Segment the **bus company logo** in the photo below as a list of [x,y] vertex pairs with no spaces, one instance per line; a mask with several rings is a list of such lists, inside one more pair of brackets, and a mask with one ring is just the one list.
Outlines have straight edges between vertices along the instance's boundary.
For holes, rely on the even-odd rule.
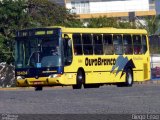
[[96,65],[94,66],[107,65],[115,65],[116,63],[116,59],[114,58],[109,59],[107,58],[108,59],[103,59],[99,57],[100,58],[95,59],[91,59],[87,58],[85,60],[85,65],[88,66],[93,66]]
[[116,74],[117,76],[119,72],[123,73],[121,75],[121,78],[124,74],[124,72],[125,74],[128,68],[133,68],[131,69],[135,68],[135,66],[132,59],[128,59],[128,57],[125,57],[121,55],[117,58],[116,63],[112,68],[111,73],[114,73],[116,70]]

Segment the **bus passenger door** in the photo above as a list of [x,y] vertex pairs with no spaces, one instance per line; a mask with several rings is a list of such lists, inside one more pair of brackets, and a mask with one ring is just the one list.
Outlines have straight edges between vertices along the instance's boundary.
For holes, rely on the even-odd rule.
[[72,42],[68,35],[65,34],[63,42],[63,46],[64,50],[63,48],[64,54],[64,62],[65,66],[70,65],[72,62],[73,57],[72,54]]

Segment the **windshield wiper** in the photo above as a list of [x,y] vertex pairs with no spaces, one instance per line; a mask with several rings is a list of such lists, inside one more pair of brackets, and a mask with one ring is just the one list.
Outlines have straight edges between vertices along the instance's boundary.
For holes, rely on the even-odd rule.
[[[41,62],[40,61],[40,51],[36,51],[32,52],[28,60],[27,65],[30,66],[30,62],[32,57],[35,53],[39,53],[36,55],[38,55],[38,59],[37,63]],[[36,62],[36,61],[35,60],[35,62]]]

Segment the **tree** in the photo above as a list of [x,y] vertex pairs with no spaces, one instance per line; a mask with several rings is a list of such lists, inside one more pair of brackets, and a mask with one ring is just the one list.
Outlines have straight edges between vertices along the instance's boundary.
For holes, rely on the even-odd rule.
[[66,21],[64,26],[67,27],[80,28],[84,27],[84,22],[78,19],[74,19]]
[[63,26],[69,21],[73,20],[75,17],[75,15],[74,14],[70,14],[70,11],[68,10],[64,7],[56,4],[50,1],[46,0],[28,0],[27,4],[28,6],[28,11],[29,17],[30,15],[33,20],[33,21],[38,27],[43,26],[48,26],[59,25]]
[[[158,16],[151,16],[145,17],[146,25],[146,29],[147,29],[149,34],[152,35],[156,33],[157,35],[157,33],[160,28],[160,15]],[[160,35],[160,30],[159,33]]]
[[121,28],[133,28],[132,24],[128,21],[119,21],[118,24],[118,26],[116,27]]
[[87,21],[88,22],[88,26],[87,27],[95,28],[98,27],[98,28],[105,27],[117,27],[118,23],[117,25],[117,18],[108,18],[104,16],[104,17],[101,16],[97,18],[92,18]]
[[3,36],[5,36],[5,38],[9,38],[13,36],[13,33],[17,30],[24,28],[27,28],[29,23],[29,17],[27,16],[26,9],[27,7],[25,5],[25,0],[14,0],[16,1],[10,0],[3,0],[1,1],[0,2],[0,15],[1,13],[0,19],[1,23],[0,24],[0,31]]
[[68,10],[65,8],[47,0],[27,0],[29,1],[23,0],[1,0],[0,3],[0,51],[1,49],[0,56],[1,60],[0,61],[3,61],[8,59],[10,61],[13,53],[14,47],[14,39],[16,31],[19,30],[28,28],[43,27],[57,25],[61,25],[63,26],[67,24],[71,24],[71,21],[77,21],[75,20],[75,16],[74,14],[70,14],[69,10]]
[[104,27],[108,27],[121,28],[140,28],[134,24],[136,23],[132,23],[126,20],[122,20],[118,18],[108,18],[104,16],[103,17],[101,16],[97,18],[92,18],[85,22],[89,23],[88,24],[87,28],[88,27],[95,28],[99,27],[98,28]]
[[5,48],[4,47],[3,42],[4,44],[4,38],[1,34],[0,37],[0,62],[4,61],[6,58],[5,59],[6,56],[2,55],[5,53],[3,53]]
[[11,59],[10,58],[9,56],[12,55],[13,46],[14,40],[13,42],[13,38],[15,35],[15,31],[20,29],[28,27],[29,22],[28,21],[29,17],[27,15],[26,11],[25,0],[4,0],[0,1],[0,40],[1,48],[0,48],[2,52],[0,55],[1,58]]

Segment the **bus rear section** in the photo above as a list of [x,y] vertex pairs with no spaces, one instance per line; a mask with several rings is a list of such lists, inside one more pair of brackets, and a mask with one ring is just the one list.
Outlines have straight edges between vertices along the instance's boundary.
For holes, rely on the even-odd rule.
[[82,84],[86,88],[94,87],[98,87],[104,84],[115,84],[119,86],[131,86],[135,82],[142,82],[150,79],[150,60],[148,40],[147,32],[145,30],[127,29],[98,29],[86,30],[80,31],[79,29],[73,32],[70,30],[70,36],[73,41],[73,61],[71,65],[65,68],[65,72],[76,72],[76,84],[72,87],[78,89],[82,87]]

